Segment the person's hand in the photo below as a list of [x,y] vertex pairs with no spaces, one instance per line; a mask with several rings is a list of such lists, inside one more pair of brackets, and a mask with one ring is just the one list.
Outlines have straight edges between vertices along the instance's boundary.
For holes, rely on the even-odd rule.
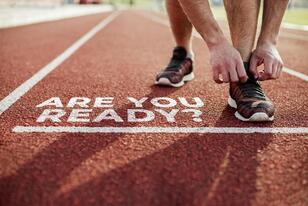
[[213,46],[209,47],[210,53],[210,63],[212,67],[213,71],[213,78],[215,82],[221,84],[219,83],[237,82],[239,81],[243,83],[247,81],[248,77],[245,70],[242,59],[239,52],[232,46],[226,41],[223,41],[218,44]]
[[[257,47],[253,52],[250,61],[250,71],[254,76],[254,78],[259,80],[262,81],[272,79],[277,79],[280,77],[282,70],[283,66],[283,62],[274,44],[268,43],[262,43],[257,45]],[[264,64],[264,71],[259,71],[258,72],[257,67],[261,65]]]

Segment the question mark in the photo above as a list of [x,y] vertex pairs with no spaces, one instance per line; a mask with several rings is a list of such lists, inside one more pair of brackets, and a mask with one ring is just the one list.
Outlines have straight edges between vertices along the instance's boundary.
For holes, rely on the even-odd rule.
[[203,114],[202,113],[200,110],[192,109],[185,109],[181,111],[186,113],[191,112],[194,114],[192,115],[193,121],[197,122],[201,122],[203,120],[199,117]]

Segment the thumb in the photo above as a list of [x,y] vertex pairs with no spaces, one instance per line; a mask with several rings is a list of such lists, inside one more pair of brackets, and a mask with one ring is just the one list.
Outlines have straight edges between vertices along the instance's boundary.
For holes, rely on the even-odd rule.
[[259,78],[259,74],[257,70],[258,62],[258,60],[254,55],[251,57],[249,70],[253,75],[255,79],[258,79]]

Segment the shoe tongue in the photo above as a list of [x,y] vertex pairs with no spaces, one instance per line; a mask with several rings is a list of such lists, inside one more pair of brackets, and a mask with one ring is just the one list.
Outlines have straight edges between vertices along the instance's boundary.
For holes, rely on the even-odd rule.
[[243,62],[244,66],[245,69],[247,74],[250,81],[255,82],[256,82],[256,81],[253,74],[251,73],[249,69],[250,63],[248,62]]
[[187,53],[185,48],[181,47],[175,47],[173,51],[173,58],[176,59],[182,60],[186,58],[187,57]]

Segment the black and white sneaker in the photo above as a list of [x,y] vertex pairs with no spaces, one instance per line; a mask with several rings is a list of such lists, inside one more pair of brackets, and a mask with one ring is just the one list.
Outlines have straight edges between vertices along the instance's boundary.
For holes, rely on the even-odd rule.
[[257,80],[254,80],[253,75],[249,71],[249,63],[245,62],[244,61],[244,65],[249,78],[246,83],[230,83],[230,88],[229,93],[230,95],[228,101],[229,106],[237,110],[235,115],[239,120],[244,121],[274,121],[274,115],[275,109],[274,105],[270,99],[266,96],[260,84]]
[[189,58],[187,56],[187,52],[185,48],[181,47],[175,47],[173,51],[173,55],[167,67],[157,75],[156,79],[155,84],[160,85],[165,85],[175,87],[179,87],[183,86],[185,82],[190,81],[194,79],[193,68],[193,61]]

